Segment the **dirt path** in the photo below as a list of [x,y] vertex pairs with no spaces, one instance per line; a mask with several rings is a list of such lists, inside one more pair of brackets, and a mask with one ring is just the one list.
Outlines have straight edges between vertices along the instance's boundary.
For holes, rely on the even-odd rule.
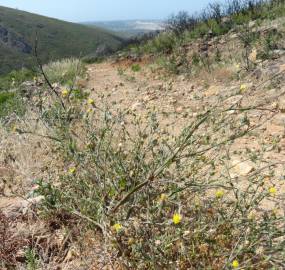
[[[224,103],[230,105],[240,100],[242,96],[239,92],[240,85],[245,83],[237,81],[218,83],[213,79],[210,86],[200,79],[194,80],[188,80],[183,76],[169,77],[157,76],[149,70],[149,67],[144,66],[140,72],[132,72],[130,67],[124,71],[124,74],[119,74],[122,69],[121,64],[113,64],[109,62],[101,63],[88,66],[88,72],[89,78],[87,88],[91,90],[91,96],[95,99],[102,97],[115,110],[130,110],[140,115],[145,116],[151,111],[156,112],[162,125],[175,135],[179,134],[181,128],[186,126],[201,110],[221,105],[220,100],[223,99]],[[280,95],[284,90],[284,80],[278,88],[266,89],[262,87],[255,89],[255,85],[256,81],[252,80],[252,82],[246,83],[247,91],[245,99],[245,104],[251,105],[261,103],[267,100],[268,106],[278,106],[285,107],[285,100],[282,96],[277,99],[272,99]],[[273,119],[261,127],[262,133],[267,136],[283,136],[285,131],[283,123],[285,120],[285,115],[282,110]],[[285,58],[279,64],[285,63]],[[247,77],[246,82],[252,79]]]
[[[95,99],[102,97],[111,105],[113,110],[129,110],[144,118],[151,112],[156,112],[158,119],[166,134],[177,136],[197,115],[202,110],[219,106],[230,106],[242,99],[245,107],[265,103],[268,111],[255,111],[248,114],[253,124],[264,122],[255,132],[237,140],[231,147],[230,151],[232,156],[231,165],[236,166],[235,173],[244,176],[256,168],[252,161],[243,161],[243,154],[248,150],[259,150],[262,146],[267,148],[262,165],[266,166],[271,163],[281,163],[275,166],[275,184],[282,185],[279,180],[283,179],[285,156],[285,100],[283,96],[277,97],[285,91],[285,85],[284,76],[276,87],[264,84],[257,88],[255,87],[268,79],[265,75],[271,72],[272,66],[263,67],[264,78],[258,81],[249,76],[242,81],[235,80],[223,82],[217,82],[214,77],[210,84],[200,78],[189,80],[183,76],[165,77],[152,72],[148,65],[141,65],[142,69],[138,72],[133,72],[129,66],[106,62],[106,63],[90,65],[88,69],[89,76],[88,87],[91,91],[91,96]],[[278,72],[284,68],[285,57],[275,63],[274,70]],[[241,84],[246,84],[246,93],[240,93]],[[269,120],[265,119],[271,115],[269,110],[276,111],[275,116]],[[278,147],[273,146],[278,140]]]
[[173,135],[178,135],[183,127],[187,125],[189,117],[195,116],[203,104],[204,94],[201,92],[202,88],[192,83],[186,81],[184,77],[176,78],[165,78],[156,76],[150,72],[147,68],[143,68],[140,72],[134,72],[129,69],[123,72],[125,74],[119,74],[122,67],[119,65],[108,63],[89,65],[88,72],[89,76],[88,89],[92,89],[91,96],[96,99],[102,97],[111,105],[113,110],[130,110],[140,115],[144,118],[151,112],[155,112],[161,124]]

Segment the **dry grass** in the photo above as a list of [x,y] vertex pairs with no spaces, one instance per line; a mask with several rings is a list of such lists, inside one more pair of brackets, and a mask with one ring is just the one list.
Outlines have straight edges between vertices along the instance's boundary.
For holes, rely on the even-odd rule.
[[83,75],[85,70],[83,63],[79,59],[72,58],[68,59],[67,59],[49,63],[49,64],[44,66],[43,68],[49,79],[52,83],[56,82],[62,84],[67,84],[72,85],[77,76],[79,76],[79,77]]

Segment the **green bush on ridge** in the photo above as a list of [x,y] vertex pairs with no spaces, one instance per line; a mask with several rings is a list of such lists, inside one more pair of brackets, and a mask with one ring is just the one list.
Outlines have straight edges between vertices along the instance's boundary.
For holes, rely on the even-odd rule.
[[[220,36],[239,26],[247,24],[251,21],[256,20],[260,20],[271,19],[285,15],[285,4],[283,0],[275,0],[265,1],[261,0],[251,1],[252,0],[245,1],[236,0],[232,1],[228,1],[224,6],[220,4],[212,4],[200,14],[196,16],[191,16],[186,12],[181,12],[176,15],[172,15],[166,22],[166,31],[159,34],[156,37],[145,40],[142,37],[142,43],[138,45],[133,45],[138,53],[142,52],[149,53],[170,53],[177,47],[184,43],[191,42],[191,40],[204,37],[209,35],[214,36]],[[186,40],[185,37],[191,38]]]

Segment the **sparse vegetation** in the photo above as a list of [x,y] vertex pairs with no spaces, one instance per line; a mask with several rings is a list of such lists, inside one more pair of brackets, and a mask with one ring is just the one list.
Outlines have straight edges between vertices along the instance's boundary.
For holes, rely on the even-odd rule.
[[25,111],[25,107],[20,94],[18,93],[20,92],[0,92],[0,119],[2,119],[14,113],[20,116],[22,116],[23,115]]
[[[38,219],[43,223],[44,231],[41,235],[34,227],[26,239],[14,233],[19,218],[10,218],[0,211],[0,239],[0,267],[9,269],[20,265],[30,269],[46,269],[66,266],[70,269],[78,269],[85,263],[89,269],[100,266],[116,269],[179,269],[184,270],[285,269],[284,212],[284,111],[285,59],[278,54],[283,45],[284,29],[265,25],[266,21],[284,15],[284,1],[234,0],[224,6],[213,2],[199,17],[192,17],[183,12],[168,18],[168,30],[134,47],[130,51],[134,56],[107,63],[86,66],[82,61],[75,58],[52,62],[44,66],[33,81],[21,83],[35,74],[24,70],[10,74],[2,79],[3,90],[0,94],[0,117],[5,137],[21,138],[21,143],[38,138],[29,155],[40,154],[49,158],[45,163],[40,163],[37,173],[28,175],[31,187],[25,201],[34,202],[20,210],[21,222],[29,222]],[[9,152],[12,142],[6,139],[1,149],[3,153],[0,160],[6,166],[9,162],[17,165],[16,173],[21,170],[16,155]],[[95,75],[93,84],[87,73]],[[5,189],[0,184],[0,191],[5,195]],[[36,155],[32,163],[41,159]],[[77,261],[73,266],[67,264],[71,261]],[[152,69],[157,64],[160,69]],[[3,170],[0,165],[0,177]]]
[[37,256],[34,251],[33,249],[28,249],[26,252],[25,256],[26,258],[27,270],[34,270],[38,269]]
[[[153,53],[167,55],[171,54],[169,58],[169,64],[163,66],[167,68],[172,67],[168,70],[172,73],[173,69],[176,73],[177,68],[172,68],[175,63],[179,68],[180,72],[184,70],[188,72],[190,70],[187,66],[190,61],[185,61],[186,65],[184,69],[179,58],[178,60],[173,59],[173,52],[178,51],[182,47],[199,39],[204,40],[204,46],[203,53],[199,52],[195,52],[193,62],[203,62],[203,64],[208,70],[211,62],[216,63],[215,59],[210,61],[206,53],[210,50],[208,42],[214,37],[218,39],[227,33],[232,32],[236,32],[240,38],[241,44],[245,49],[243,58],[246,70],[248,70],[253,66],[248,58],[252,47],[256,40],[259,33],[252,28],[261,24],[261,22],[269,19],[271,20],[285,15],[284,1],[267,1],[260,0],[252,1],[250,0],[246,1],[234,0],[236,1],[229,1],[225,4],[216,3],[212,3],[202,12],[198,15],[192,16],[184,11],[180,12],[176,15],[172,15],[166,22],[166,30],[150,40],[142,41],[139,45],[134,44],[131,52],[137,52],[138,54],[149,53]],[[263,58],[272,54],[267,50],[271,50],[275,46],[271,43],[276,43],[273,38],[268,36],[271,41],[268,40],[264,42],[264,50]],[[250,21],[254,25],[249,26]],[[219,62],[221,58],[216,58]],[[180,55],[179,51],[176,55]]]
[[13,71],[6,75],[0,77],[0,91],[6,91],[12,88],[15,88],[25,81],[31,80],[36,74],[36,72],[26,69],[21,69],[17,71]]
[[138,72],[142,69],[141,68],[139,64],[134,64],[131,66],[131,70],[134,72]]
[[[64,117],[56,126],[56,133],[63,134],[58,138],[66,160],[75,164],[75,168],[62,175],[60,184],[49,183],[49,190],[39,187],[39,191],[46,199],[44,203],[45,210],[54,215],[63,211],[76,216],[98,229],[105,235],[109,252],[119,254],[123,264],[131,268],[144,269],[155,269],[159,267],[187,269],[207,268],[218,269],[222,267],[230,269],[233,262],[238,261],[241,266],[250,266],[265,269],[272,265],[278,266],[281,261],[283,247],[282,242],[277,240],[282,234],[283,218],[270,211],[262,214],[258,209],[264,201],[273,199],[278,190],[265,184],[265,179],[260,175],[254,175],[244,181],[245,189],[240,191],[239,182],[216,171],[218,160],[208,158],[208,151],[224,148],[226,144],[243,135],[251,128],[246,120],[241,124],[235,123],[222,113],[211,111],[203,113],[186,128],[173,144],[161,136],[159,125],[152,115],[148,129],[141,129],[138,120],[134,118],[134,124],[139,133],[129,136],[125,126],[118,126],[123,119],[121,115],[113,116],[108,110],[101,115],[93,111],[86,120],[84,131],[84,145],[79,146],[76,138],[68,131],[75,125]],[[213,135],[205,138],[197,132],[207,126],[207,133]],[[225,137],[221,137],[229,124],[236,127]],[[267,251],[275,255],[267,262]],[[78,116],[86,113],[78,108]],[[221,163],[226,163],[229,157],[225,156]],[[270,226],[270,237],[266,230]],[[202,177],[207,170],[207,178]],[[243,119],[247,114],[242,114]]]
[[[35,92],[29,99],[29,106],[34,109],[40,101],[41,107],[34,112],[36,126],[44,127],[40,135],[50,139],[53,146],[64,160],[65,170],[61,172],[58,181],[43,179],[37,182],[36,194],[43,196],[41,211],[52,220],[58,216],[66,216],[81,223],[81,230],[89,228],[100,231],[105,239],[106,250],[126,267],[140,269],[174,268],[185,269],[229,269],[243,267],[266,269],[283,265],[284,244],[280,238],[283,234],[284,218],[279,211],[280,203],[278,186],[271,181],[274,177],[274,169],[269,166],[261,166],[262,157],[266,152],[250,150],[243,156],[243,160],[252,160],[256,166],[256,173],[249,174],[246,179],[231,176],[229,149],[235,140],[253,132],[260,124],[252,124],[248,116],[252,112],[262,111],[264,104],[248,107],[237,104],[228,108],[220,103],[219,110],[211,106],[199,113],[175,139],[163,134],[155,113],[151,113],[147,123],[143,123],[140,118],[130,112],[112,112],[101,100],[96,101],[87,97],[79,97],[72,92],[68,95],[62,94],[64,105],[54,96],[46,92],[39,95]],[[33,124],[20,121],[16,123],[18,133],[38,135],[38,131],[34,131]],[[27,263],[32,270],[35,266],[37,250],[26,252]],[[274,204],[268,209],[262,206],[269,202]],[[236,114],[229,114],[234,109]]]

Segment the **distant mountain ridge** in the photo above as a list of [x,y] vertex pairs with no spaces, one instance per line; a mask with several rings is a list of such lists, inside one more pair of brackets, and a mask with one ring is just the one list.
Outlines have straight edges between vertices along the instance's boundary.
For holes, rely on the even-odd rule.
[[97,50],[113,51],[118,49],[123,44],[124,39],[106,30],[96,27],[89,27],[85,25],[72,23],[67,22],[26,12],[0,6],[0,75],[22,67],[32,67],[34,64],[33,49],[37,32],[39,46],[38,47],[41,60],[44,63],[58,59],[73,56],[78,57],[96,53]]
[[118,20],[114,21],[110,21],[86,22],[84,23],[85,25],[101,27],[117,33],[120,33],[129,36],[156,31],[160,31],[164,29],[164,22],[160,20]]

